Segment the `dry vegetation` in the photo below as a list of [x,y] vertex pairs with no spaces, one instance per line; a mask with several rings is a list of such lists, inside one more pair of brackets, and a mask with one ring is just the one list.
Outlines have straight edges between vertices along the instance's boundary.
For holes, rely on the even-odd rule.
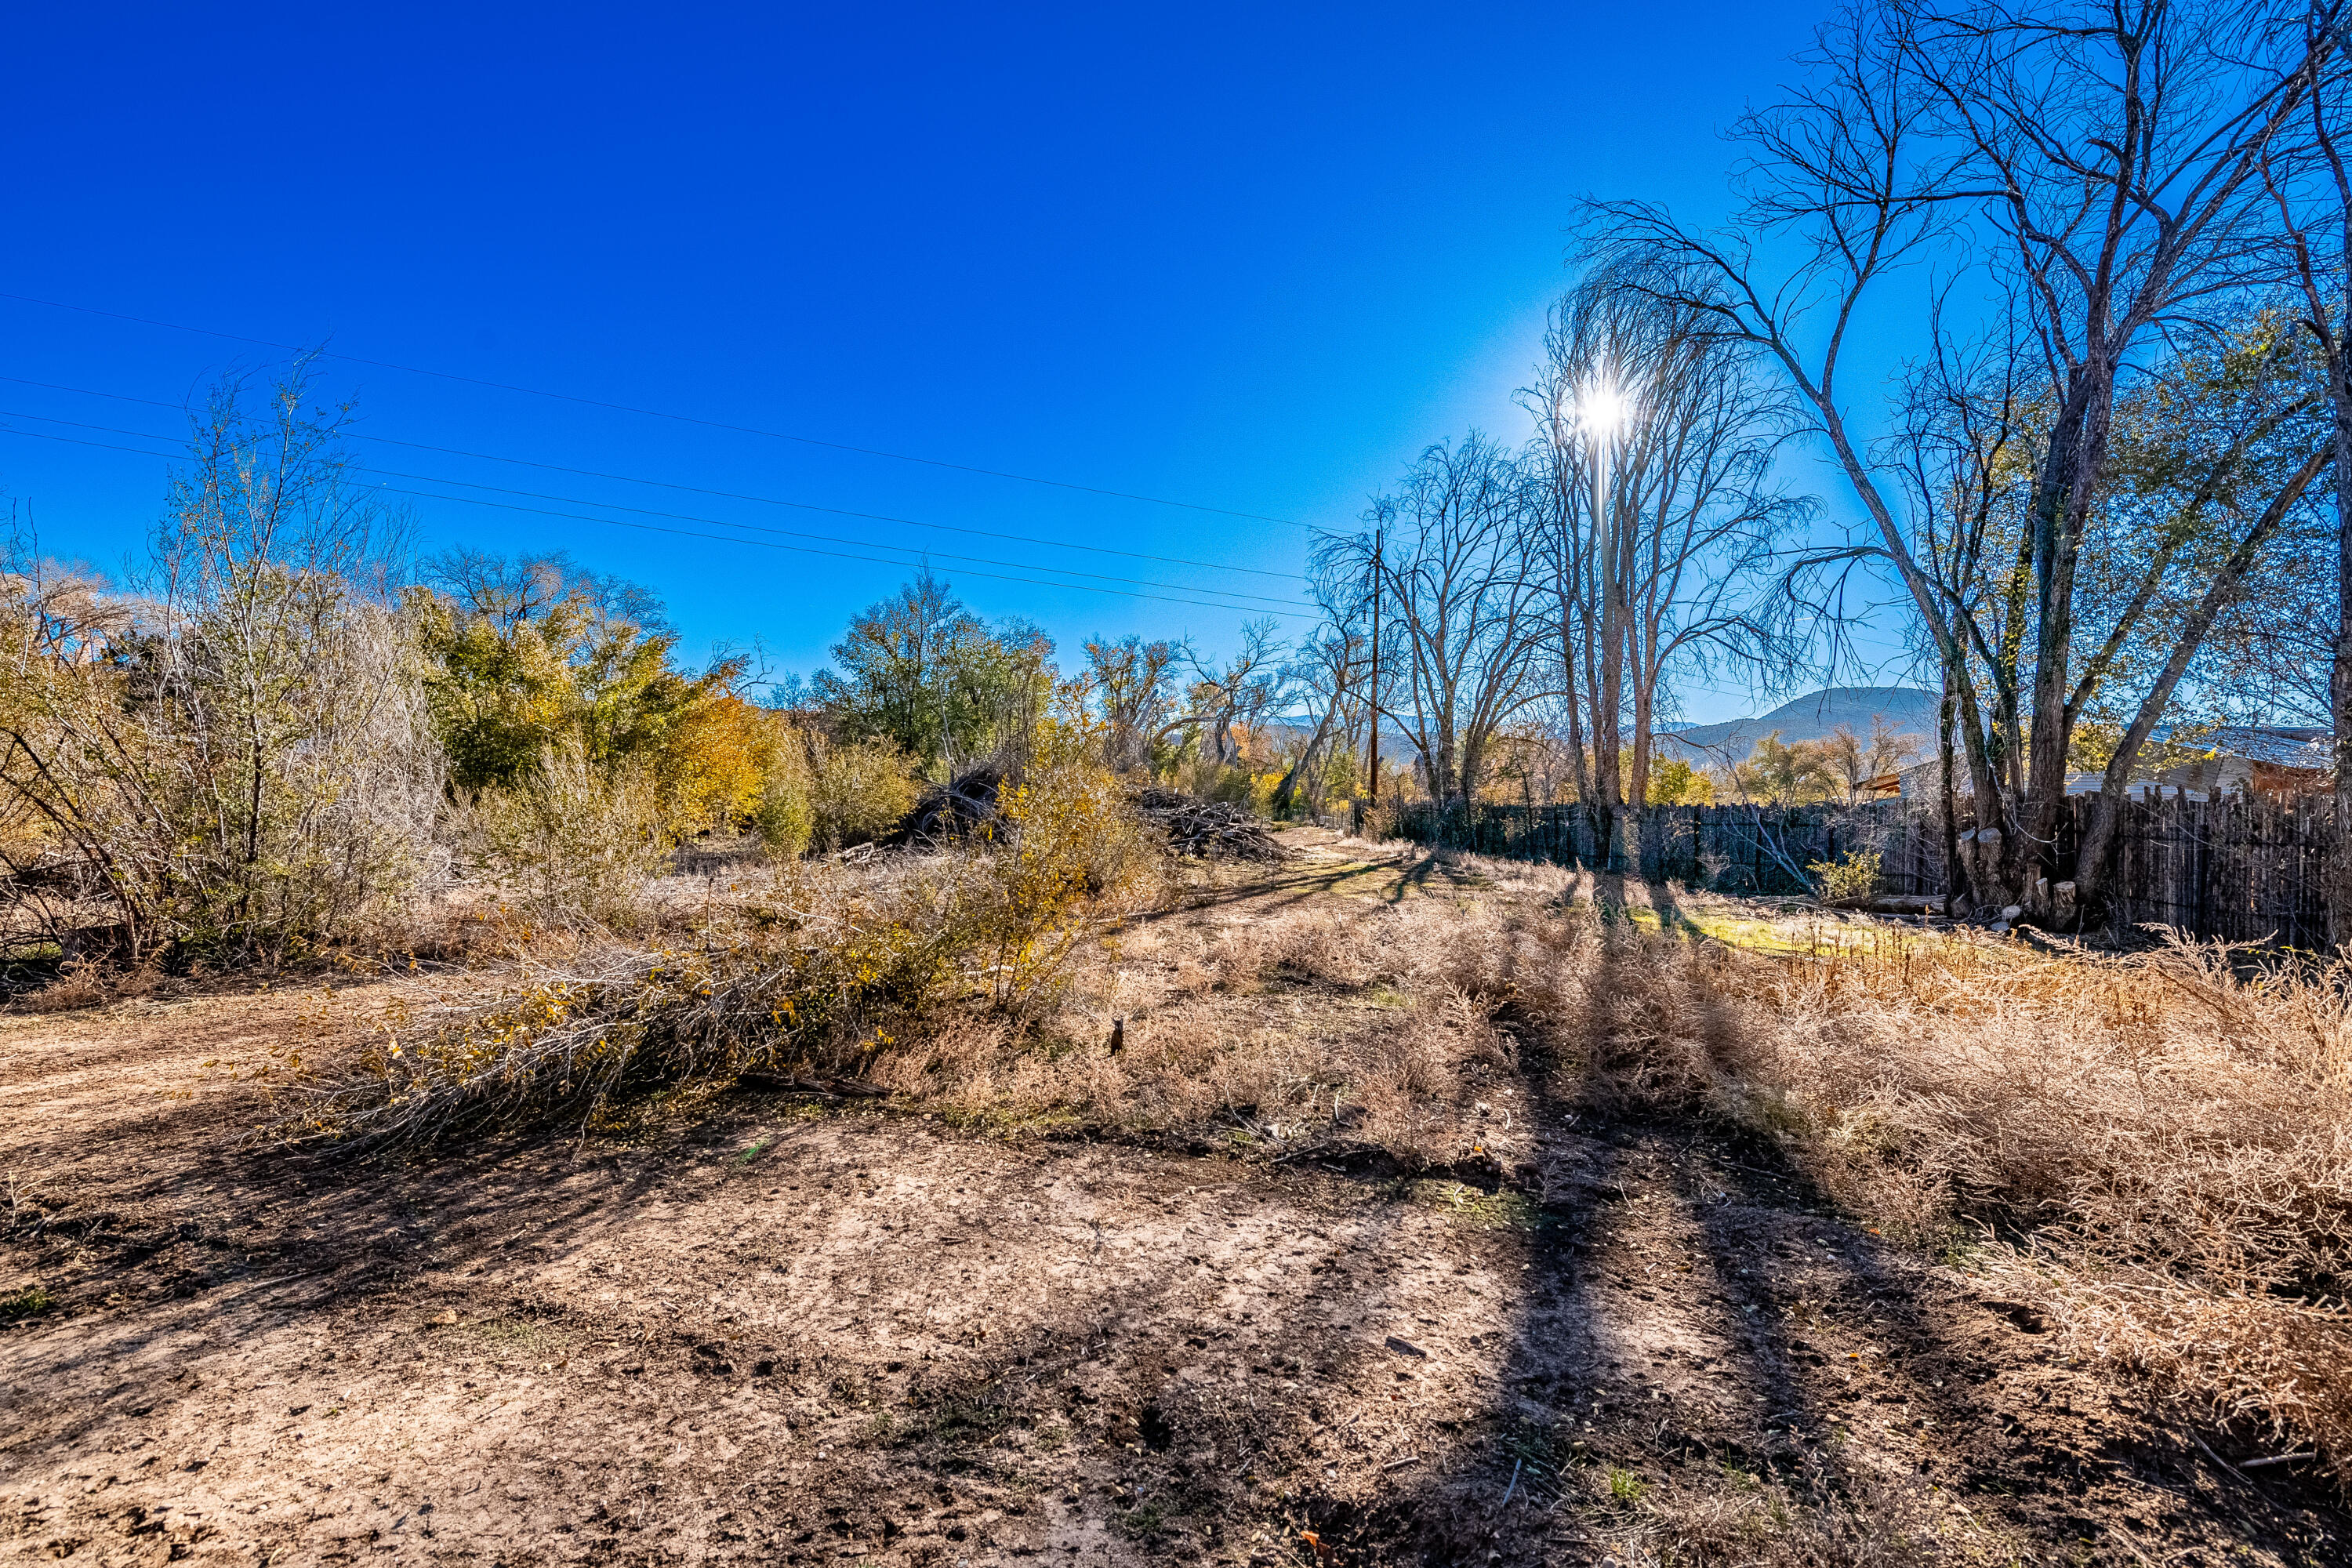
[[[1277,868],[1159,865],[1083,770],[1012,799],[1009,840],[849,861],[734,864],[650,889],[631,938],[504,931],[505,958],[318,1000],[235,1059],[251,1142],[232,1158],[208,1121],[201,1157],[297,1187],[297,1213],[400,1201],[411,1215],[462,1206],[416,1272],[361,1274],[290,1317],[402,1398],[438,1364],[513,1377],[419,1317],[415,1280],[456,1303],[446,1321],[524,1322],[566,1405],[581,1453],[643,1398],[690,1423],[715,1374],[788,1424],[706,1472],[762,1505],[640,1496],[588,1560],[652,1546],[698,1561],[805,1554],[816,1510],[877,1561],[1068,1543],[1132,1559],[1694,1563],[2142,1562],[2154,1535],[2284,1564],[2331,1560],[2352,1435],[2344,976],[2181,947],[2120,960],[1597,880],[1587,874],[1330,839]],[[18,1163],[11,1363],[17,1400],[67,1392],[81,1352],[167,1310],[187,1285],[140,1294],[141,1258],[93,1265],[132,1203],[83,1162]],[[726,1241],[706,1260],[625,1215],[586,1229],[572,1189],[646,1160],[669,1171],[646,1215]],[[446,1515],[442,1539],[526,1557],[561,1533],[536,1483],[511,1473],[528,1518]],[[22,1445],[7,1470],[25,1539],[68,1542],[93,1504],[62,1500]],[[425,1497],[432,1467],[369,1450],[376,1489]],[[899,1324],[869,1352],[835,1343],[819,1320]],[[641,1304],[678,1269],[709,1307]],[[218,1541],[319,1542],[231,1519]],[[545,1234],[520,1258],[463,1237]],[[56,1240],[95,1204],[104,1215],[70,1255]],[[658,1387],[646,1349],[676,1342],[677,1373]],[[461,1436],[441,1463],[499,1464]],[[606,1487],[572,1447],[553,1468]]]
[[[1044,837],[1025,860],[921,854],[871,867],[750,871],[696,908],[690,944],[576,957],[456,1019],[420,1019],[326,1096],[288,1097],[305,1131],[359,1131],[394,1110],[423,1115],[442,1084],[513,1120],[571,1106],[593,1121],[626,1090],[780,1070],[852,1078],[910,1108],[978,1126],[1143,1138],[1181,1147],[1541,1180],[1524,1128],[1496,1127],[1480,1096],[1534,1068],[1552,1100],[1653,1119],[1713,1119],[1767,1139],[1838,1205],[1911,1249],[1968,1258],[2057,1322],[2078,1352],[2151,1375],[2208,1420],[2273,1446],[2319,1447],[2340,1478],[2352,1478],[2352,1043],[2344,973],[2289,961],[2235,968],[2221,951],[2181,945],[2132,959],[2055,952],[1810,914],[1776,924],[1708,897],[1612,906],[1583,875],[1454,857],[1483,885],[1474,896],[1362,904],[1320,896],[1218,913],[1230,875],[1176,891],[1173,915],[1119,902],[1075,914],[1088,872],[1074,863],[1039,872]],[[1091,814],[1065,826],[1065,843],[1118,844]],[[1125,864],[1094,875],[1130,901],[1149,879]]]
[[[2197,1417],[2277,1452],[2315,1448],[2343,1482],[2352,1469],[2352,1032],[2345,970],[2285,960],[2238,966],[2221,951],[2179,944],[2137,959],[2050,952],[1870,923],[1760,922],[1735,903],[1684,895],[1662,931],[1645,894],[1614,910],[1584,876],[1461,858],[1491,886],[1463,901],[1410,900],[1362,910],[1308,901],[1275,915],[1131,938],[1093,976],[1088,1007],[1064,1026],[1085,1038],[1114,1010],[1145,1022],[1118,1058],[1078,1051],[1050,1060],[983,1031],[893,1062],[893,1087],[975,1114],[1074,1115],[1087,1125],[1244,1141],[1290,1155],[1382,1152],[1409,1168],[1463,1167],[1532,1144],[1491,1129],[1477,1095],[1532,1053],[1553,1101],[1662,1120],[1713,1119],[1764,1138],[1836,1205],[1910,1249],[1960,1259],[2049,1317],[2074,1353],[2152,1377]],[[1317,994],[1313,1010],[1266,1006],[1267,986]]]

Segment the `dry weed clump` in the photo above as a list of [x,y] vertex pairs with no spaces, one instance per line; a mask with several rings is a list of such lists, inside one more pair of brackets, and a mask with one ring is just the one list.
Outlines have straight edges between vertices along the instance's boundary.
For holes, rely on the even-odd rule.
[[[1419,903],[1356,910],[1315,904],[1206,919],[1166,916],[1121,936],[1101,963],[1084,965],[1064,1005],[1029,1035],[1000,1028],[960,1029],[875,1068],[875,1077],[920,1100],[977,1118],[1018,1123],[1062,1123],[1235,1144],[1278,1155],[1329,1147],[1381,1150],[1411,1168],[1445,1164],[1479,1153],[1471,1105],[1484,1086],[1503,1081],[1518,1064],[1517,968],[1548,973],[1544,941],[1575,941],[1556,913],[1517,923],[1481,905],[1466,909]],[[1118,1055],[1104,1049],[1111,1017],[1127,1019]]]
[[35,1015],[72,1011],[110,1003],[149,997],[164,989],[169,982],[161,969],[151,963],[128,970],[111,968],[89,960],[76,960],[61,966],[54,980],[11,1001],[13,1010]]
[[463,858],[480,875],[505,882],[533,918],[561,924],[587,923],[625,927],[634,922],[637,890],[658,871],[670,846],[663,826],[658,789],[649,769],[603,767],[591,759],[577,736],[545,748],[536,765],[510,787],[484,789],[450,810],[448,826]]
[[[1671,1474],[1653,1481],[1615,1468],[1587,1465],[1562,1473],[1556,1483],[1563,1504],[1574,1510],[1597,1544],[1625,1568],[1662,1568],[1683,1563],[1739,1563],[1759,1568],[1897,1568],[1945,1560],[1950,1552],[1953,1522],[1914,1491],[1895,1487],[1861,1467],[1833,1465],[1808,1454],[1778,1475],[1759,1475],[1727,1468],[1721,1486],[1696,1486]],[[1983,1526],[1962,1514],[1960,1530],[1982,1537]]]

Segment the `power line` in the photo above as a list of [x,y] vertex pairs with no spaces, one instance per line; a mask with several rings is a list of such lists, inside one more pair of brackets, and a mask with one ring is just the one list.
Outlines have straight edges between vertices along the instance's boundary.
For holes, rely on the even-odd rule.
[[[580,513],[563,513],[497,502],[476,501],[471,504],[595,522],[604,525],[829,558],[885,564],[902,569],[920,563],[866,555],[623,521]],[[1161,595],[992,572],[958,572],[961,576],[1091,593],[1110,596],[1260,615],[1276,619],[1293,620],[1306,618],[1296,613],[1200,598],[1175,598]],[[53,434],[0,427],[0,433],[150,458],[169,458],[172,454]],[[924,553],[908,547],[876,546],[920,556]],[[468,498],[435,497],[441,500],[465,500]]]
[[[688,530],[466,497],[442,496],[380,485],[374,488],[388,493],[461,503],[546,517],[592,521],[607,525],[842,559],[866,561],[902,567],[920,564],[920,561],[901,561]],[[1090,584],[959,569],[958,575],[1184,605],[1285,619],[1311,618],[1309,607],[1277,608],[1267,605],[1288,605],[1291,601],[1268,601],[1265,604],[1240,604],[1204,598],[1176,598],[1119,587],[1097,587]],[[1139,586],[1171,588],[1181,593],[1210,594],[1222,590],[1194,589],[1188,585],[1143,582]],[[867,548],[896,549],[921,559],[929,553],[911,547],[868,544]],[[973,562],[981,559],[946,555],[941,560]],[[1020,567],[1028,563],[983,562],[980,563]],[[1138,580],[1106,578],[1109,582],[1127,583]],[[797,535],[807,539],[826,536]]]
[[[872,448],[465,375],[319,350],[316,356],[343,362],[694,426],[1111,498],[1307,530],[1312,526],[1286,519]],[[297,353],[312,353],[300,346],[2,291],[0,299]]]
[[[499,487],[435,475],[364,468],[360,470],[417,482],[483,490],[495,494],[747,531],[837,544],[900,549],[868,540],[849,539],[740,522],[733,521]],[[942,552],[944,559],[1031,571],[1045,571],[1069,576],[1183,592],[1203,592],[1192,584],[1135,579],[1024,562],[1011,562]],[[153,441],[165,441],[172,438],[148,433],[0,409],[0,418],[22,418],[71,428]],[[1305,602],[1219,588],[1207,591],[1227,597],[1303,610],[1314,608]],[[488,506],[502,504],[469,498],[376,486],[380,489],[412,497]],[[517,510],[540,511],[537,508],[510,508]]]
[[[754,493],[728,491],[675,482],[576,468],[520,458],[436,446],[353,430],[341,433],[352,439],[549,471],[864,521],[870,521],[1193,568],[1271,577],[1288,582],[1305,581],[1298,574],[1143,552],[832,507]],[[0,374],[0,382],[184,413],[183,404]],[[69,426],[75,423],[30,414],[15,416]]]
[[[408,475],[391,470],[368,470],[390,478],[487,490],[492,493],[704,524],[825,542],[924,552],[913,547],[885,544],[877,541],[851,539],[741,523],[726,520],[610,504],[574,498],[515,490],[430,476]],[[1045,571],[1073,577],[1192,593],[1214,593],[1224,597],[1305,611],[1314,608],[1304,601],[1276,598],[1219,588],[1204,589],[1187,584],[1129,578],[1017,561],[1005,561],[940,552],[938,558],[1031,571]],[[391,486],[375,486],[380,490],[418,498],[533,512],[544,510],[468,497],[408,490]],[[574,513],[543,513],[547,515],[578,516]]]

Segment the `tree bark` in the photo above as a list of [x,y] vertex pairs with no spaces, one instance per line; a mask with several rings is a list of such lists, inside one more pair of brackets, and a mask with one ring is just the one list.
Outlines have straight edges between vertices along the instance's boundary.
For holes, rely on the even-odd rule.
[[1945,913],[1955,918],[1965,912],[1969,901],[1971,882],[1958,849],[1957,796],[1954,763],[1953,731],[1955,721],[1956,700],[1950,670],[1944,671],[1938,724],[1938,740],[1941,823],[1945,856],[1947,889]]
[[[2330,853],[2328,900],[2331,943],[2340,950],[2352,946],[2352,353],[2339,338],[2329,371],[2335,416],[2333,450],[2337,521],[2337,558],[2338,620],[2334,641],[2329,689],[2334,752],[2334,842]],[[2347,310],[2352,312],[2352,260],[2347,260]]]

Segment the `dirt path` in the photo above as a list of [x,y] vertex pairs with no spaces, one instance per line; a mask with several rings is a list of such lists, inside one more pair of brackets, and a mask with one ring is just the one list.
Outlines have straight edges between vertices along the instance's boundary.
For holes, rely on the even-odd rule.
[[2287,1483],[2228,1474],[2121,1393],[2051,1357],[2031,1313],[1986,1297],[1961,1260],[1914,1260],[1835,1218],[1766,1152],[1692,1128],[1612,1125],[1535,1068],[1491,1102],[1495,1148],[1517,1179],[1482,1186],[1087,1143],[993,1142],[886,1111],[731,1094],[697,1121],[624,1145],[550,1141],[396,1171],[297,1166],[224,1138],[253,1116],[251,1091],[219,1068],[295,1037],[327,1003],[308,993],[214,998],[0,1025],[0,1155],[12,1181],[0,1368],[0,1555],[82,1562],[882,1562],[924,1563],[1566,1562],[2338,1563],[2341,1519]]

